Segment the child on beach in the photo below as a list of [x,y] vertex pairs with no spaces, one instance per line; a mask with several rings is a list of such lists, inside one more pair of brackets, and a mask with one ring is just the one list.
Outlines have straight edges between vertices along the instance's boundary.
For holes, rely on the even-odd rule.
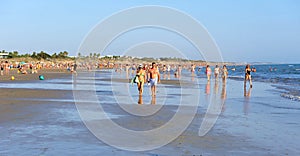
[[206,70],[207,80],[210,81],[211,73],[211,69],[209,65],[207,65]]

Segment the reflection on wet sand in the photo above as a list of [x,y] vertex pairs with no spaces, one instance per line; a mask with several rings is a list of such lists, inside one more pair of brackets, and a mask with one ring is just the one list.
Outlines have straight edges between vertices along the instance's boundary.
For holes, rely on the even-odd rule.
[[252,89],[253,88],[249,87],[248,92],[245,86],[244,88],[244,114],[247,115],[248,115],[249,111],[249,107],[250,99]]
[[218,91],[220,90],[219,83],[220,83],[218,79],[216,79],[214,83],[213,90],[213,94],[212,92],[213,98],[214,99],[211,99],[210,100],[211,91],[211,86],[210,81],[207,81],[205,88],[206,100],[209,104],[211,100],[214,100],[212,101],[216,106],[220,107],[221,111],[224,112],[225,110],[225,105],[227,96],[226,85],[226,81],[222,81],[222,84],[221,93]]
[[156,96],[152,96],[151,100],[151,104],[155,105],[156,103]]
[[210,97],[210,81],[207,81],[205,88],[205,94],[206,94],[205,98],[207,103],[209,103]]
[[226,88],[226,80],[223,80],[222,83],[221,100],[222,104],[223,104],[222,107],[222,112],[224,112],[226,108],[226,99],[227,95]]
[[219,91],[219,82],[216,78],[214,86],[214,94],[217,95]]
[[213,99],[213,104],[218,107],[215,107],[219,109],[217,110],[221,109],[221,105],[222,105],[221,101],[218,99],[219,87],[219,83],[217,79],[216,79],[214,83],[213,97],[212,101]]
[[191,76],[191,81],[194,81],[195,79],[195,74],[193,72]]
[[[150,104],[151,104],[155,105],[156,103],[156,96],[151,96],[151,99]],[[143,101],[143,96],[141,95],[139,95],[138,102],[136,103],[140,104],[144,104]]]
[[205,89],[205,94],[209,95],[210,93],[210,81],[207,81],[207,83]]

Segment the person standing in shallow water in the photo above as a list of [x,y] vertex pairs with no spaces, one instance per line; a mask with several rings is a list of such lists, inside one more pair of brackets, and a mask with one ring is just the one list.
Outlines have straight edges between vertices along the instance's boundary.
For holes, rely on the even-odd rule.
[[214,70],[214,74],[216,81],[219,77],[220,69],[218,65],[216,65]]
[[152,66],[149,70],[148,73],[148,82],[150,82],[151,88],[152,96],[156,96],[156,87],[158,82],[160,82],[160,76],[159,69],[157,67],[156,63],[154,62],[153,61]]
[[250,88],[252,88],[252,84],[251,71],[252,71],[249,64],[247,64],[245,70],[245,76],[244,83],[244,87],[246,87],[247,80],[248,82],[249,80],[250,86]]
[[228,76],[228,70],[226,66],[227,65],[223,65],[222,72],[222,77],[223,81],[227,81],[226,80]]
[[211,66],[207,65],[206,70],[207,80],[210,81],[211,73],[212,72],[210,67]]

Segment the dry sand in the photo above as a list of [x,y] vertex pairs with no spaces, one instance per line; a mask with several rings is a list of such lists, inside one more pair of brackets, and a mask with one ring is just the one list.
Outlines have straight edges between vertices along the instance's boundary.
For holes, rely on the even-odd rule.
[[11,69],[8,75],[4,74],[5,75],[0,75],[0,81],[12,81],[11,78],[13,75],[14,77],[14,81],[22,81],[35,80],[39,80],[39,75],[43,75],[45,79],[49,79],[65,77],[71,75],[71,73],[66,70],[60,69],[46,69],[38,70],[38,73],[30,74],[32,73],[26,74],[21,74],[17,72],[17,69],[13,69],[12,71]]

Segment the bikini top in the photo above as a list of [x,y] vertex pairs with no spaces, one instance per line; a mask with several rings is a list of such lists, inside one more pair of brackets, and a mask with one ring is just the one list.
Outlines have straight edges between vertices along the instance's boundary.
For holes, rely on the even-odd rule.
[[136,76],[144,76],[146,75],[142,74],[137,73]]

